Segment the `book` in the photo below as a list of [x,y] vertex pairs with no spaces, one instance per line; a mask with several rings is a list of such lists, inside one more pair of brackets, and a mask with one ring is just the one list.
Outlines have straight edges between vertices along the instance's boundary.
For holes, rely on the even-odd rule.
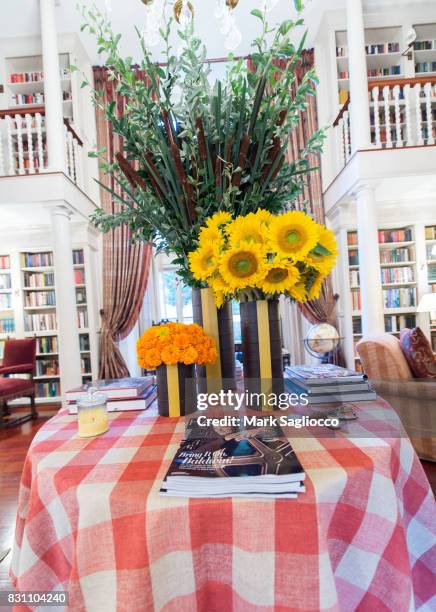
[[[107,405],[107,412],[113,412],[143,410],[148,408],[156,398],[156,384],[151,384],[141,395],[141,396],[135,399],[124,399],[108,400]],[[78,410],[77,403],[68,403],[69,414],[77,414]]]
[[286,366],[285,371],[291,376],[304,382],[309,385],[325,385],[328,383],[336,384],[339,378],[341,383],[348,382],[356,382],[366,380],[366,376],[355,371],[340,367],[333,364],[324,364],[316,366],[308,365],[298,365]]
[[318,393],[312,389],[307,390],[289,378],[285,378],[284,380],[286,391],[300,395],[305,394],[307,397],[307,404],[310,405],[322,403],[338,402],[351,402],[375,400],[377,396],[376,392],[372,390],[368,387],[366,390],[358,391],[339,391],[334,387],[326,393]]
[[91,385],[87,384],[66,392],[66,398],[68,402],[77,402],[88,394],[88,388],[92,386],[105,395],[109,400],[126,399],[136,399],[140,398],[144,391],[152,384],[154,379],[151,375],[146,377],[138,378],[108,379],[92,381]]
[[362,392],[368,390],[368,384],[364,379],[356,382],[352,381],[348,382],[342,382],[341,379],[337,379],[324,385],[311,385],[301,379],[299,379],[289,376],[289,379],[307,392],[322,394],[320,393],[349,392]]
[[200,427],[194,417],[188,424],[185,438],[181,443],[162,484],[161,491],[162,495],[196,497],[237,497],[242,496],[293,497],[304,490],[305,473],[291,445],[278,425],[267,425],[260,427],[251,427],[238,426],[221,428],[210,426]]

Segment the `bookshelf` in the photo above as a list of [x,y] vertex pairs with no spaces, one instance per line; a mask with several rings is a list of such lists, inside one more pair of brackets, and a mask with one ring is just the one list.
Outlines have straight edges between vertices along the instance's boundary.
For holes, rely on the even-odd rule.
[[428,74],[432,75],[436,75],[436,23],[431,24],[422,24],[413,26],[416,32],[417,36],[414,46],[414,55],[415,75],[420,76]]
[[[44,78],[42,60],[42,55],[28,55],[30,56],[9,57],[5,58],[5,68],[7,76],[7,81],[5,85],[5,89],[7,104],[9,108],[29,108],[44,105]],[[59,56],[62,98],[64,116],[72,121],[73,117],[72,94],[70,64],[70,57],[69,53],[61,53]]]
[[[426,251],[427,273],[427,279],[429,291],[436,293],[436,225],[425,226],[425,245]],[[436,320],[432,320],[430,323],[430,329],[431,341],[433,349],[436,353]]]
[[[402,53],[402,27],[397,27],[369,28],[365,29],[365,46],[367,62],[367,72],[369,81],[391,77],[402,77],[404,72]],[[335,32],[336,56],[336,65],[340,105],[344,104],[348,98],[349,87],[347,32],[344,30]]]
[[[412,327],[416,326],[417,286],[417,276],[414,231],[413,227],[407,227],[379,229],[380,268],[383,296],[383,306],[386,332],[396,335],[405,327]],[[362,336],[358,240],[356,231],[350,229],[347,233],[348,257],[348,268],[350,291],[353,338],[354,347]],[[360,368],[360,361],[354,348],[356,367]]]
[[14,335],[15,331],[15,326],[12,299],[12,287],[10,263],[10,255],[0,255],[0,360],[3,356],[4,340]]
[[[60,402],[62,393],[56,309],[56,290],[54,270],[54,256],[51,250],[34,249],[19,252],[19,265],[21,304],[20,328],[22,328],[24,337],[36,337],[37,344],[35,380],[36,398],[37,403]],[[79,331],[82,383],[89,382],[93,378],[89,321],[87,293],[87,283],[84,252],[84,248],[74,248],[73,253],[74,278],[76,290],[77,320]]]

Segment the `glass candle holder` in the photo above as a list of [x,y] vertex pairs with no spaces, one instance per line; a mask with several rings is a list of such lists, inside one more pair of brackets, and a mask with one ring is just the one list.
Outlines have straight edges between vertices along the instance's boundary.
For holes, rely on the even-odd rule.
[[105,395],[101,393],[95,388],[92,387],[88,389],[88,395],[77,402],[78,410],[78,436],[84,438],[98,436],[108,431],[109,427],[107,408],[107,399]]

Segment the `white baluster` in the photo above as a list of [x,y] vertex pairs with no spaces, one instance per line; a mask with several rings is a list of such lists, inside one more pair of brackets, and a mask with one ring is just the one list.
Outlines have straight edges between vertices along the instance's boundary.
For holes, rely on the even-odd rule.
[[28,172],[33,174],[35,171],[34,163],[33,144],[32,122],[33,120],[31,114],[26,114],[25,117],[26,128],[28,145],[28,157],[29,165]]
[[67,136],[68,157],[69,161],[69,175],[71,179],[75,182],[76,178],[75,177],[75,168],[74,157],[73,142],[73,138],[71,132],[68,131]]
[[17,137],[18,155],[18,174],[25,174],[24,161],[23,141],[22,122],[20,115],[16,114],[15,116]]
[[9,174],[12,175],[16,173],[16,169],[14,153],[12,136],[13,122],[12,118],[8,115],[4,118],[6,119],[7,129],[8,156],[9,166]]
[[431,102],[432,94],[432,90],[433,88],[431,83],[426,83],[424,86],[425,99],[426,103],[426,110],[427,132],[427,145],[434,145],[435,141],[433,134],[432,106],[432,100]]
[[402,136],[401,123],[400,100],[400,85],[395,85],[393,89],[394,110],[395,114],[395,141],[396,147],[400,147],[403,145]]
[[375,140],[376,146],[380,148],[381,146],[380,126],[379,107],[379,88],[377,85],[372,91],[374,115]]
[[422,122],[421,99],[421,86],[418,82],[414,87],[415,102],[416,110],[416,119],[417,141],[417,145],[423,145],[424,143],[422,129]]
[[390,89],[388,85],[383,88],[384,108],[385,123],[386,139],[386,148],[392,148],[393,145],[392,140],[391,130],[390,113]]
[[38,165],[39,171],[43,170],[45,164],[44,163],[43,139],[42,134],[42,117],[40,113],[36,113],[35,118],[35,122],[37,141],[37,145]]
[[349,110],[345,111],[343,115],[344,119],[344,140],[345,152],[346,162],[348,162],[350,155],[350,126],[349,119],[350,115]]
[[406,146],[413,146],[414,142],[413,140],[412,127],[411,113],[410,106],[410,101],[411,89],[409,83],[403,88],[404,94],[405,110],[406,132]]

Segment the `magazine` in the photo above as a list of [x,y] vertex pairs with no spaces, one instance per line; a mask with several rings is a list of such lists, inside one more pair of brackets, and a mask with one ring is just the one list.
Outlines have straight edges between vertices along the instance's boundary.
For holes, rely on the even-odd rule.
[[163,482],[161,490],[163,494],[206,497],[211,496],[254,496],[260,494],[271,496],[281,496],[304,491],[301,484],[305,478],[305,473],[292,447],[279,426],[250,427],[200,427],[195,419],[191,419],[188,425],[186,438],[182,441]]
[[143,393],[154,381],[153,375],[148,377],[97,380],[66,392],[66,396],[67,402],[76,402],[87,395],[89,387],[96,388],[100,392],[106,395],[108,400],[125,399],[138,399]]
[[340,383],[365,381],[367,379],[366,375],[338,366],[331,364],[322,364],[317,366],[309,365],[298,365],[286,366],[286,373],[292,377],[299,379],[309,385],[325,385],[331,382],[336,383],[340,381]]

